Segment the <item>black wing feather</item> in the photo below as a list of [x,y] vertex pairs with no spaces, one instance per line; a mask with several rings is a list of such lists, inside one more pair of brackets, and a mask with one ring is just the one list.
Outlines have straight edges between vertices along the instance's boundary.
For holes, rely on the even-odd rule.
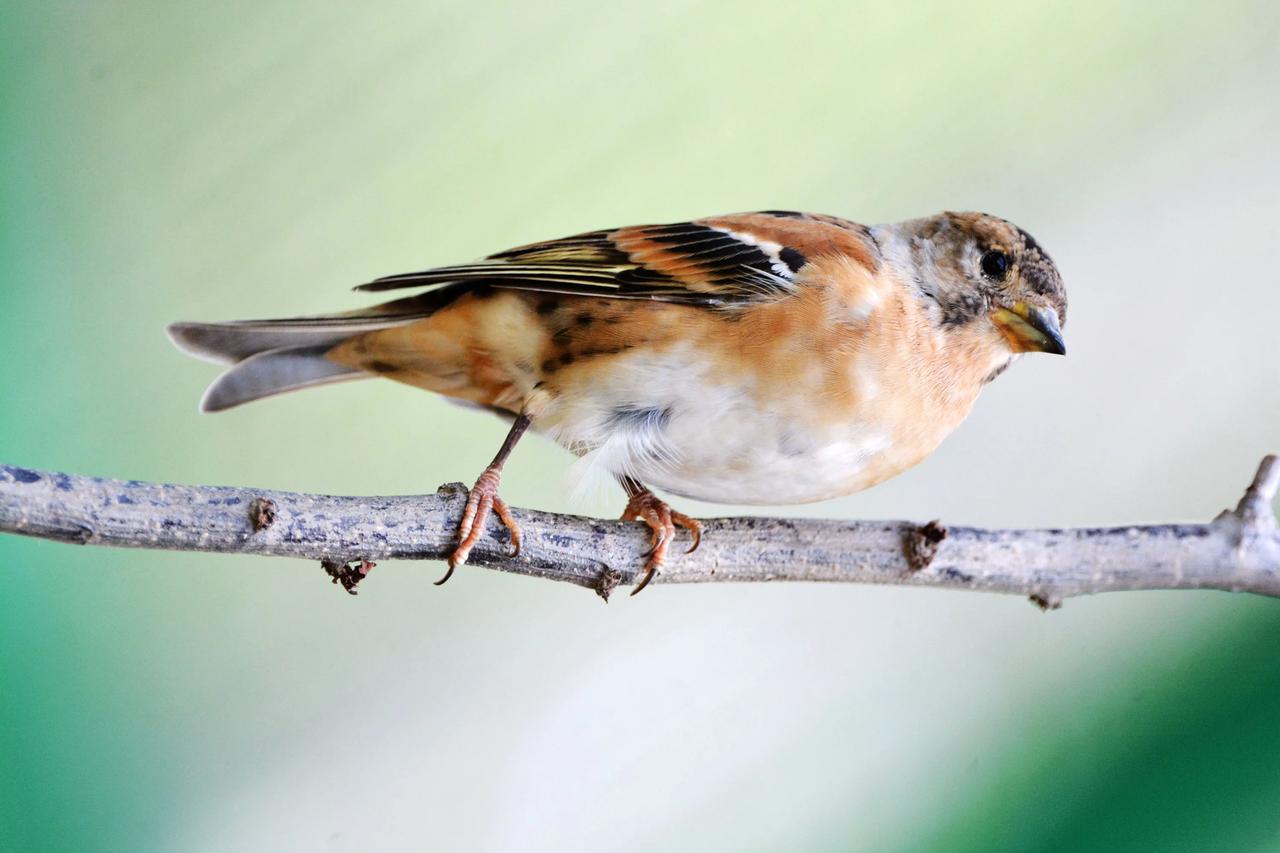
[[713,226],[692,222],[596,231],[501,251],[478,262],[441,267],[384,277],[356,288],[367,292],[412,287],[449,287],[482,286],[612,298],[645,299],[713,306],[753,302],[790,292],[792,268],[758,243]]

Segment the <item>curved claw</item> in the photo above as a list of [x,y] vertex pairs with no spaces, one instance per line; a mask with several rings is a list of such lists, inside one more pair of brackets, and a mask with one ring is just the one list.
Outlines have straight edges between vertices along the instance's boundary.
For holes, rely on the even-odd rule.
[[690,546],[686,549],[685,553],[690,554],[697,550],[700,545],[702,537],[702,524],[695,519],[680,513],[672,512],[672,518],[673,522],[689,531],[693,540]]
[[436,586],[440,586],[447,582],[450,579],[454,572],[454,566],[450,560],[446,573],[438,580],[432,583]]
[[630,596],[635,596],[648,585],[657,572],[657,567],[652,563],[647,564],[645,573],[640,583],[630,592]]
[[668,540],[669,536],[667,528],[660,519],[650,520],[645,518],[645,523],[649,525],[652,531],[651,546],[643,555],[647,558],[651,557],[657,553],[659,549],[664,547]]

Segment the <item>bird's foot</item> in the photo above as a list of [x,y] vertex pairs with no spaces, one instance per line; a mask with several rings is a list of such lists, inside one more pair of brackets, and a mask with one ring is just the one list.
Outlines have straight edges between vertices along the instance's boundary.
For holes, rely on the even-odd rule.
[[440,585],[448,581],[456,568],[466,562],[472,549],[483,533],[485,524],[491,513],[495,513],[510,533],[512,546],[511,557],[518,556],[521,548],[521,530],[506,504],[498,494],[500,479],[500,468],[492,466],[482,473],[471,490],[459,526],[459,544],[448,560],[448,571],[435,585]]
[[674,510],[651,492],[646,489],[631,496],[621,517],[623,521],[643,521],[650,529],[652,534],[651,547],[646,556],[645,572],[639,584],[632,590],[631,595],[637,594],[647,586],[664,564],[670,544],[674,540],[677,526],[688,529],[694,541],[685,553],[692,553],[700,543],[702,528],[700,522]]

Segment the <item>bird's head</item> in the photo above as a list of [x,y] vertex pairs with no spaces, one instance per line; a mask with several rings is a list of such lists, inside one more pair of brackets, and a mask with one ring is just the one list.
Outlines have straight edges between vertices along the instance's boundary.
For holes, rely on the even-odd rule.
[[1033,352],[1066,353],[1061,330],[1066,318],[1066,294],[1060,274],[1051,258],[1029,233],[998,217],[972,212],[946,212],[927,218],[898,223],[875,230],[887,238],[882,244],[888,258],[921,291],[938,323],[945,328],[988,324],[993,341],[1003,340],[1012,353]]

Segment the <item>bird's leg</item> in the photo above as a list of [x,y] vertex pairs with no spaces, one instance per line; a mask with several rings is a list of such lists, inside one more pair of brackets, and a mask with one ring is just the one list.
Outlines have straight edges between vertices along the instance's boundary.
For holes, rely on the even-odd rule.
[[516,444],[531,422],[529,415],[521,414],[515,420],[501,447],[491,463],[479,477],[470,491],[459,526],[459,544],[448,560],[448,571],[435,585],[440,585],[449,580],[455,568],[465,563],[473,547],[483,533],[485,523],[491,513],[495,513],[510,533],[513,557],[519,554],[521,545],[521,531],[507,505],[498,494],[502,469]]
[[679,526],[689,530],[693,540],[686,553],[692,553],[700,543],[702,527],[697,520],[673,510],[646,487],[631,477],[619,477],[619,482],[628,495],[628,503],[621,517],[623,521],[639,520],[648,525],[652,533],[651,547],[647,555],[644,575],[640,583],[632,590],[631,595],[635,595],[645,588],[664,564],[669,546],[675,535],[675,527]]

